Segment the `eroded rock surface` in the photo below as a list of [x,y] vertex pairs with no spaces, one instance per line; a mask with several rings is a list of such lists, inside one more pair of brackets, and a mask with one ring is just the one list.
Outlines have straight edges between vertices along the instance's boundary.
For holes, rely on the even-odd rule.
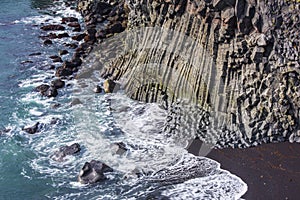
[[97,182],[102,181],[107,179],[104,173],[113,171],[113,169],[108,166],[100,161],[92,160],[90,162],[86,162],[82,168],[79,174],[78,181],[83,184],[92,184]]
[[68,145],[60,147],[60,149],[54,153],[51,157],[53,160],[60,162],[63,162],[65,157],[69,155],[73,155],[79,152],[80,152],[81,148],[79,144],[77,143],[75,143],[69,146]]
[[[79,4],[79,9],[85,17],[86,22],[93,24],[101,47],[101,40],[112,36],[110,31],[116,23],[120,23],[125,28],[139,34],[128,41],[125,34],[123,41],[128,42],[128,47],[133,47],[118,54],[120,46],[112,45],[106,47],[110,59],[109,63],[99,61],[97,70],[101,70],[103,77],[115,80],[125,79],[127,92],[131,98],[148,102],[165,102],[169,108],[179,99],[187,99],[194,105],[210,113],[211,122],[203,128],[208,130],[201,131],[201,135],[210,134],[209,128],[213,129],[218,140],[219,146],[245,147],[267,142],[290,140],[294,141],[300,134],[299,114],[300,110],[300,90],[299,33],[300,21],[299,16],[300,8],[299,3],[284,0],[266,1],[239,0],[225,1],[212,0],[182,1],[143,1],[139,0],[127,1],[114,1],[110,4],[94,0],[82,0]],[[102,23],[103,19],[111,20],[105,31],[96,25]],[[142,80],[152,76],[152,82]],[[121,34],[119,28],[113,32]],[[140,27],[151,27],[157,29],[149,29]],[[97,52],[102,56],[105,52]],[[112,19],[109,15],[118,17]],[[163,75],[158,75],[159,69]]]

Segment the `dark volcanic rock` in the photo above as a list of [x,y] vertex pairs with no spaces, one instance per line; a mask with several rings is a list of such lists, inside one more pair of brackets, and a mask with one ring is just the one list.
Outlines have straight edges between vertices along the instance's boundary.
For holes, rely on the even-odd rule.
[[102,91],[102,89],[98,84],[94,89],[93,91],[96,93],[101,93]]
[[48,39],[47,38],[44,42],[45,45],[50,45],[54,43],[50,40]]
[[110,26],[109,30],[108,28],[108,33],[119,33],[124,31],[125,29],[122,25],[122,24],[118,22]]
[[57,37],[57,38],[61,39],[62,38],[70,37],[68,33],[60,33],[62,34],[58,34]]
[[40,38],[44,40],[49,39],[54,39],[58,38],[57,34],[53,33],[49,33],[49,34],[44,36],[40,36]]
[[75,143],[69,146],[66,146],[60,147],[60,149],[54,153],[51,157],[53,160],[60,162],[64,161],[64,158],[68,155],[73,155],[79,152],[80,152],[81,149],[79,144],[77,143]]
[[72,44],[68,44],[64,45],[72,49],[75,49],[79,46],[75,43],[70,43]]
[[58,94],[58,92],[56,88],[52,87],[50,87],[43,95],[50,98],[51,97],[56,97]]
[[[143,46],[151,46],[150,54],[148,49],[133,53],[130,60],[127,56],[115,55],[114,45],[107,45],[104,52],[98,51],[99,60],[108,55],[115,58],[115,62],[102,68],[102,77],[106,79],[121,80],[125,77],[126,92],[131,98],[141,101],[160,103],[163,98],[161,88],[165,89],[168,97],[165,101],[170,105],[177,99],[191,99],[195,104],[213,111],[216,127],[204,127],[200,124],[195,129],[201,126],[207,131],[212,128],[218,136],[217,146],[222,147],[248,147],[267,142],[288,140],[295,141],[300,137],[299,92],[299,72],[300,38],[298,33],[300,25],[299,15],[300,9],[299,3],[292,1],[216,0],[198,1],[147,1],[147,5],[141,0],[127,1],[123,4],[115,3],[106,15],[97,9],[103,5],[96,1],[81,0],[78,9],[83,13],[86,23],[96,29],[95,39],[105,42],[107,37],[122,30],[123,26],[131,30],[141,30],[142,36],[137,45],[144,41]],[[150,62],[158,60],[161,68],[152,68],[155,72],[151,73],[147,67],[140,67]],[[161,71],[169,72],[170,76],[179,78],[162,79],[156,75]],[[181,39],[170,34],[170,28],[183,35]],[[147,76],[147,72],[155,80],[150,84],[143,81]],[[160,42],[153,48],[153,34]],[[102,20],[108,21],[108,26],[99,28]],[[141,27],[160,27],[163,29],[146,29]],[[172,46],[171,52],[162,46]],[[179,59],[173,55],[184,56]],[[140,72],[131,70],[140,68]],[[134,74],[134,76],[125,76],[125,74]],[[107,93],[114,89],[106,89]],[[172,122],[174,124],[185,124]],[[163,34],[163,30],[168,31]]]
[[82,30],[81,27],[77,27],[73,29],[73,32],[80,32]]
[[51,58],[53,62],[62,62],[62,60],[60,56],[54,55],[49,57]]
[[86,162],[80,171],[78,178],[78,181],[83,184],[92,184],[97,182],[102,181],[107,179],[104,173],[113,171],[113,169],[108,166],[100,161],[93,160],[89,162]]
[[56,71],[55,76],[60,77],[69,76],[73,74],[73,71],[71,69],[60,67],[58,67]]
[[29,56],[37,56],[43,54],[39,52],[35,53],[29,54]]
[[11,129],[2,129],[4,130],[0,130],[0,136],[7,133],[11,131]]
[[65,82],[60,79],[56,79],[52,81],[51,84],[53,87],[57,89],[62,88],[65,86]]
[[43,84],[41,85],[37,87],[36,86],[36,90],[42,94],[43,96],[50,97],[55,97],[59,94],[58,93],[57,89],[53,87],[46,84]]
[[59,53],[60,56],[65,55],[69,53],[67,50],[60,50]]
[[61,25],[44,25],[46,26],[42,26],[41,29],[45,31],[52,31],[65,30],[65,27]]
[[112,152],[115,154],[122,155],[128,151],[128,149],[127,149],[125,144],[122,142],[117,142],[113,144],[111,148],[112,148]]
[[30,134],[34,134],[40,131],[41,127],[41,125],[38,121],[36,124],[30,127],[26,127],[22,129],[24,131]]
[[72,22],[67,24],[69,25],[67,26],[75,28],[80,28],[80,24],[77,22]]
[[73,40],[79,41],[83,40],[86,35],[87,34],[83,33],[72,37]]
[[50,86],[46,84],[43,84],[41,85],[37,87],[36,86],[36,90],[42,94],[44,94],[50,87]]
[[72,17],[63,17],[61,21],[63,22],[61,23],[72,22],[78,22],[78,18]]

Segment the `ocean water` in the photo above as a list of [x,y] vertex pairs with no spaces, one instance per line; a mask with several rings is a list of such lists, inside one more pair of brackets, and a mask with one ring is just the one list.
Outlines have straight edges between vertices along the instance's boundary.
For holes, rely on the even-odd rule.
[[[43,83],[49,83],[54,75],[54,70],[50,70],[49,66],[53,64],[49,56],[54,55],[60,50],[66,48],[64,44],[73,42],[69,38],[54,40],[54,44],[50,46],[44,46],[39,36],[44,35],[40,28],[42,24],[58,23],[62,16],[70,16],[81,17],[77,12],[65,6],[63,1],[40,0],[0,0],[0,107],[1,111],[0,120],[0,130],[6,130],[0,137],[0,165],[1,169],[0,180],[0,199],[145,199],[151,197],[158,199],[162,198],[171,199],[239,199],[247,190],[247,185],[238,177],[227,171],[221,169],[220,164],[208,158],[192,156],[183,147],[165,139],[160,130],[166,113],[161,108],[154,104],[147,104],[134,101],[128,98],[121,92],[114,94],[92,94],[92,89],[96,84],[87,78],[85,88],[79,87],[79,83],[75,80],[68,80],[65,88],[60,90],[58,97],[48,99],[33,91],[35,87]],[[94,185],[83,185],[77,182],[77,177],[81,167],[92,159],[101,160],[113,168],[114,172],[107,174],[108,180]],[[83,148],[79,154],[66,157],[64,162],[57,162],[51,159],[51,155],[63,145],[69,145],[76,142]],[[129,150],[125,155],[121,156],[112,153],[111,143],[123,141]],[[31,126],[37,122],[44,124],[39,132],[31,136],[23,131],[22,127]],[[82,103],[74,106],[69,105],[74,98],[79,98]],[[146,174],[139,177],[134,175],[133,170],[138,170]],[[52,104],[61,104],[57,109],[52,108]],[[53,118],[59,121],[55,124],[50,124]],[[28,56],[33,53],[41,53],[41,55]],[[68,59],[71,55],[65,55],[62,59]],[[72,37],[72,30],[66,30]],[[104,80],[99,79],[97,84]]]

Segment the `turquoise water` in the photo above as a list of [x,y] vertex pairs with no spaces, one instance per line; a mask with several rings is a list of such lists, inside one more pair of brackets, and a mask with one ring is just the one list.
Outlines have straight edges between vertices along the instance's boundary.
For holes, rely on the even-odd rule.
[[[131,199],[144,199],[148,196],[164,196],[173,199],[213,199],[220,198],[233,199],[238,198],[246,192],[247,186],[242,180],[226,171],[220,169],[220,164],[207,158],[195,157],[187,153],[185,149],[165,141],[159,130],[162,118],[166,113],[154,104],[144,104],[132,101],[122,94],[98,95],[91,93],[86,94],[87,89],[81,93],[74,80],[66,81],[69,86],[59,91],[59,96],[52,99],[45,98],[33,91],[34,87],[44,82],[49,83],[54,74],[54,70],[43,70],[51,65],[50,55],[57,54],[58,50],[65,48],[64,43],[71,42],[70,39],[58,40],[50,47],[45,47],[39,37],[45,33],[41,32],[39,27],[44,23],[58,22],[62,16],[79,16],[77,12],[67,9],[61,1],[53,5],[51,0],[36,1],[24,0],[0,0],[0,7],[0,130],[11,129],[0,136],[0,199]],[[102,183],[90,186],[82,185],[77,182],[77,176],[84,163],[93,159],[104,161],[116,171],[108,175],[108,180]],[[65,161],[61,163],[51,160],[51,156],[60,146],[69,145],[77,141],[82,146],[82,151],[77,155],[67,157]],[[110,144],[120,141],[128,143],[129,153],[122,157],[112,154]],[[40,132],[34,135],[30,135],[22,131],[22,127],[34,124],[39,121],[45,125]],[[130,172],[136,169],[141,169],[153,175],[138,177],[133,176]],[[82,105],[70,106],[73,96],[81,98]],[[121,110],[113,115],[110,110],[111,102],[115,102],[115,110]],[[54,125],[50,125],[51,118],[58,118],[59,122]],[[51,108],[53,103],[60,103],[62,107],[55,109]],[[41,52],[41,56],[28,56],[36,52]],[[56,10],[56,15],[50,14]],[[183,182],[186,178],[191,180]]]
[[[35,73],[28,69],[31,65],[21,65],[20,62],[27,57],[29,53],[39,49],[38,31],[30,25],[26,24],[15,23],[16,20],[40,14],[32,6],[31,2],[27,0],[2,0],[0,3],[0,78],[0,107],[1,111],[0,120],[0,125],[1,129],[19,126],[19,120],[14,119],[14,114],[23,119],[27,117],[26,108],[20,102],[19,97],[25,93],[29,92],[31,89],[23,89],[18,86],[19,81]],[[1,169],[0,184],[0,199],[38,199],[46,194],[51,187],[46,179],[29,179],[21,173],[26,171],[39,177],[40,175],[28,167],[28,162],[37,156],[30,148],[23,145],[23,138],[12,132],[10,136],[0,136],[1,147],[0,154],[0,165]]]

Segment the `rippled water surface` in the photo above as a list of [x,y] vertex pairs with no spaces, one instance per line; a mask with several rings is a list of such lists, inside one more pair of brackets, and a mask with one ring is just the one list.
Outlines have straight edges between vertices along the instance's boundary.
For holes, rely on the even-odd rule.
[[[14,1],[5,0],[0,2],[0,105],[1,112],[0,119],[0,128],[3,132],[0,137],[0,165],[1,169],[0,184],[0,199],[141,199],[149,197],[167,197],[171,199],[238,199],[246,192],[247,186],[242,180],[229,172],[220,169],[220,164],[215,161],[202,157],[196,157],[187,153],[183,146],[165,138],[161,131],[166,114],[165,110],[154,104],[145,104],[131,100],[120,92],[116,94],[94,94],[92,90],[95,83],[89,79],[85,79],[87,87],[82,88],[76,80],[67,81],[68,87],[59,91],[59,97],[49,99],[42,97],[32,90],[37,86],[43,83],[49,83],[54,74],[54,70],[48,70],[51,63],[49,56],[57,53],[70,39],[58,40],[50,47],[43,46],[39,36],[43,34],[40,29],[41,24],[59,22],[62,16],[73,16],[80,17],[78,13],[63,6],[62,2],[52,4],[50,0],[38,1],[22,0]],[[108,180],[95,185],[82,185],[77,182],[77,178],[80,168],[88,161],[93,159],[100,160],[112,167],[115,171],[107,175]],[[77,155],[66,157],[64,162],[53,161],[50,157],[59,147],[77,142],[82,146],[82,151]],[[129,150],[123,157],[112,153],[111,144],[123,141]],[[34,135],[29,135],[22,130],[23,127],[32,125],[37,122],[44,124],[40,132]],[[75,98],[79,98],[82,103],[71,107],[70,102]],[[134,176],[133,170],[143,173],[140,177]],[[58,103],[62,105],[58,108],[53,110],[52,105]],[[51,124],[53,118],[58,119],[58,123]],[[38,52],[42,54],[37,56],[28,56]],[[56,14],[51,14],[54,9]]]

